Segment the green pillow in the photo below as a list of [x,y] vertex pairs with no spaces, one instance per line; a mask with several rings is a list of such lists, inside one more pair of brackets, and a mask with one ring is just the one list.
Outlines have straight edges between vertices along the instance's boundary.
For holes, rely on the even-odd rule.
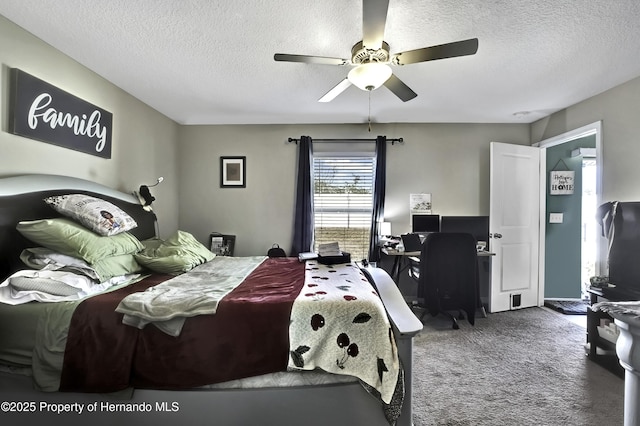
[[164,241],[156,239],[148,240],[144,241],[145,249],[138,253],[134,254],[135,259],[142,265],[155,272],[177,275],[188,271],[201,264],[213,259],[215,255],[199,242],[189,233],[182,231],[178,231],[168,239]]
[[141,272],[144,268],[135,259],[134,255],[128,254],[123,255],[119,255],[105,258],[97,261],[92,264],[91,265],[100,277],[100,282],[106,281],[114,277]]
[[54,218],[31,221],[25,221],[18,223],[16,229],[25,237],[31,241],[42,246],[66,255],[81,258],[91,264],[108,257],[126,254],[133,254],[143,249],[143,245],[132,235],[126,232],[111,236],[100,236],[78,224],[66,218]]
[[43,247],[32,247],[22,251],[20,258],[25,265],[30,269],[41,269],[46,268],[54,270],[67,271],[72,273],[86,276],[93,280],[100,282],[104,282],[114,277],[141,272],[143,268],[136,261],[132,254],[118,255],[101,259],[91,264],[81,259],[62,254]]

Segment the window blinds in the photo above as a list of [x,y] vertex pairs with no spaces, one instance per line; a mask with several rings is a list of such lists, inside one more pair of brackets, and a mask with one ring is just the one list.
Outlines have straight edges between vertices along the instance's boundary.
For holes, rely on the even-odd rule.
[[357,258],[366,258],[369,247],[369,237],[373,204],[373,187],[375,168],[375,158],[371,156],[353,156],[333,155],[314,157],[313,162],[314,184],[314,209],[315,229],[314,238],[316,247],[320,244],[336,241],[340,244],[341,249],[350,253]]

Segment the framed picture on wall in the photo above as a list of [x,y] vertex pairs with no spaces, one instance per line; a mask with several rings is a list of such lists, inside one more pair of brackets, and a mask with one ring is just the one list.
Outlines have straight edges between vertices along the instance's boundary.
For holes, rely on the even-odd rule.
[[574,193],[575,171],[550,171],[550,189],[549,191],[550,195],[567,195]]
[[410,214],[431,214],[432,210],[431,193],[421,193],[419,194],[410,194]]
[[234,156],[232,157],[220,157],[220,188],[246,188],[246,156]]

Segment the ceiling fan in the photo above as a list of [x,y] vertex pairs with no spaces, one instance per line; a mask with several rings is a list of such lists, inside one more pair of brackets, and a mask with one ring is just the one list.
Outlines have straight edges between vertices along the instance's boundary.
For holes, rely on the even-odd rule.
[[292,62],[327,65],[354,65],[347,77],[320,98],[318,102],[329,102],[353,84],[365,91],[372,91],[383,85],[405,102],[414,98],[418,95],[396,76],[392,72],[390,65],[398,66],[454,57],[472,55],[476,53],[478,48],[478,39],[476,38],[397,53],[391,55],[389,45],[383,40],[389,0],[363,0],[363,39],[353,46],[351,59],[277,53],[273,56],[275,61]]

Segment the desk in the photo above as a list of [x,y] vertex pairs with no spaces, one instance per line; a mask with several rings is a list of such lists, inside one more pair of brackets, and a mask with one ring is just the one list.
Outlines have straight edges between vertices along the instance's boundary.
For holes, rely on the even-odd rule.
[[[408,257],[416,257],[418,262],[420,257],[421,253],[420,251],[399,251],[395,249],[388,247],[383,247],[381,250],[385,255],[394,257],[394,261],[390,275],[394,278],[394,280],[398,285],[400,277],[400,273],[406,269],[409,265],[402,265],[403,261]],[[488,257],[495,256],[495,253],[487,251],[478,251],[477,254],[478,257]]]
[[401,265],[407,257],[414,256],[419,258],[421,253],[420,251],[400,251],[393,248],[387,247],[383,247],[381,250],[383,254],[394,257],[393,265],[390,274],[396,283],[399,285],[400,273],[406,269],[408,265]]

